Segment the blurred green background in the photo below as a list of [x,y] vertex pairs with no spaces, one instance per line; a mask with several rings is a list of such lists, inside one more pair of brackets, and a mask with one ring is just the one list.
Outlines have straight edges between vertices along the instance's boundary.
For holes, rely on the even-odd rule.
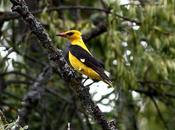
[[[95,83],[90,86],[90,91],[94,100],[98,104],[108,120],[115,119],[120,130],[175,130],[175,48],[175,0],[132,0],[128,1],[120,0],[73,0],[25,0],[30,10],[34,15],[42,24],[56,46],[64,51],[67,40],[55,36],[56,33],[72,29],[77,29],[84,33],[89,31],[102,23],[106,23],[106,32],[94,38],[86,44],[93,54],[104,63],[106,69],[110,74],[114,87],[109,89],[102,83]],[[6,125],[10,123],[15,123],[18,115],[17,111],[21,108],[21,103],[24,96],[30,89],[36,78],[42,71],[44,66],[50,63],[49,62],[46,51],[42,47],[37,38],[30,30],[27,24],[19,17],[14,17],[11,15],[11,4],[9,0],[0,0],[0,108],[6,119],[5,123],[1,116],[0,125]],[[89,114],[84,111],[78,100],[65,85],[63,81],[57,73],[53,73],[52,77],[46,85],[47,90],[38,104],[32,111],[29,117],[28,125],[30,130],[66,130],[69,122],[71,125],[71,130],[100,130],[100,128]],[[102,93],[104,91],[107,93]]]

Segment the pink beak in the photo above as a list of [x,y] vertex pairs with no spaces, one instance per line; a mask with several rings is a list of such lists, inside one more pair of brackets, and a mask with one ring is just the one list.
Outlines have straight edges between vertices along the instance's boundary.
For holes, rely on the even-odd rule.
[[66,37],[66,33],[64,32],[56,34],[56,36]]

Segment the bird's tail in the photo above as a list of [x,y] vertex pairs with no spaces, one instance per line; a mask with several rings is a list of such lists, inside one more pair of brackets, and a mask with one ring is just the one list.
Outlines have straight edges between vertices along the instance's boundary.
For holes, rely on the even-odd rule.
[[108,80],[104,79],[106,80],[102,80],[110,86],[107,87],[112,87],[112,82],[109,78]]
[[103,81],[109,85],[109,87],[112,87],[112,82],[110,78],[109,78],[104,72],[100,74],[101,77]]

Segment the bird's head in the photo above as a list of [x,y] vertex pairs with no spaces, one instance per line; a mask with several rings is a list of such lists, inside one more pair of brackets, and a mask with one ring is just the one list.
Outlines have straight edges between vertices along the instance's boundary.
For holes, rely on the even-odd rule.
[[66,38],[71,41],[77,40],[81,39],[81,32],[77,30],[71,30],[57,34],[57,36],[65,37]]

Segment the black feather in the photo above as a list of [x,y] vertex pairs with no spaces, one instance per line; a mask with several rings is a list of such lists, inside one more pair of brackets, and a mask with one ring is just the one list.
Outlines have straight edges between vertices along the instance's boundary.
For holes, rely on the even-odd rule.
[[66,33],[66,35],[71,36],[75,33],[73,32],[70,32]]

